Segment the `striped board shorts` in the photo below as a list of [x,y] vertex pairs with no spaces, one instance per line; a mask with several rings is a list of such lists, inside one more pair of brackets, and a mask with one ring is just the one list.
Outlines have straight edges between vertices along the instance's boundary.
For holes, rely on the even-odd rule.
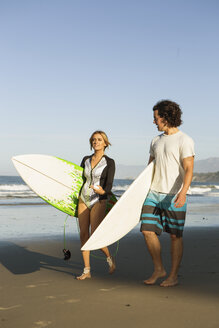
[[154,191],[150,191],[145,200],[142,208],[141,217],[141,231],[152,231],[159,235],[164,231],[171,234],[175,235],[180,238],[183,234],[183,231],[185,222],[187,203],[185,203],[183,207],[178,208],[174,207],[174,202],[176,195],[172,195],[160,193]]

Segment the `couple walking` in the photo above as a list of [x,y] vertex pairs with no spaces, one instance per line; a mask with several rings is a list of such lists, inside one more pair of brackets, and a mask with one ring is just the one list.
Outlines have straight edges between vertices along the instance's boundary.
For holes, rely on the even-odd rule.
[[[155,170],[151,187],[142,207],[141,220],[141,231],[143,235],[154,265],[154,270],[150,278],[143,281],[147,285],[154,285],[159,278],[165,278],[159,286],[166,287],[174,286],[178,284],[178,272],[183,253],[183,231],[185,220],[187,203],[186,196],[192,180],[194,159],[194,141],[187,135],[178,129],[182,122],[181,118],[182,112],[179,105],[172,101],[164,100],[159,102],[153,107],[154,123],[157,127],[158,131],[162,132],[151,141],[149,163],[154,160],[155,164]],[[84,184],[82,188],[79,201],[78,214],[79,220],[81,245],[83,246],[93,232],[105,217],[106,202],[108,197],[111,192],[115,170],[115,165],[114,160],[105,155],[105,149],[111,144],[103,131],[95,131],[90,138],[90,145],[94,152],[91,156],[87,156],[83,158],[81,165],[84,169]],[[171,240],[171,256],[172,262],[170,272],[166,279],[166,271],[163,265],[161,254],[161,245],[158,237],[163,231],[169,233]],[[77,279],[82,280],[91,277],[90,268],[90,251],[83,251],[84,271]],[[106,246],[102,250],[106,257],[109,267],[109,272],[113,273],[115,269],[115,262]]]

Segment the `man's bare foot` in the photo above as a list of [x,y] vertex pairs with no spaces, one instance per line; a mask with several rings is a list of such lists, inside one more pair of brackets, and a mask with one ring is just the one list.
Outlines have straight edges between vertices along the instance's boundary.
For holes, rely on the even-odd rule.
[[145,280],[144,279],[144,284],[148,285],[152,285],[156,283],[155,282],[158,280],[156,279],[162,278],[166,276],[166,271],[164,270],[160,271],[155,271],[149,279]]
[[167,279],[163,281],[160,285],[162,287],[173,287],[177,285],[178,284],[178,280],[177,277],[175,278],[168,277]]
[[90,268],[86,268],[85,266],[83,273],[79,276],[75,278],[78,280],[84,280],[88,278],[91,278]]

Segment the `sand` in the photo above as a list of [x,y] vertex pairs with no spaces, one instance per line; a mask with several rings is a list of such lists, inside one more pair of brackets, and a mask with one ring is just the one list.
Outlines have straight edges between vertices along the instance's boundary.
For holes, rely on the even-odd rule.
[[[74,277],[82,272],[82,262],[79,239],[73,239],[67,243],[73,255],[69,261],[64,261],[62,252],[63,244],[62,236],[37,238],[31,240],[25,239],[3,240],[0,244],[0,256],[1,260],[0,269],[0,328],[20,327],[24,328],[51,327],[59,328],[79,327],[145,327],[156,328],[160,327],[219,328],[219,227],[206,227],[204,228],[186,228],[184,235],[184,255],[179,274],[179,286],[168,288],[159,287],[159,283],[154,286],[143,286],[143,280],[150,276],[152,269],[152,263],[145,246],[143,238],[140,233],[130,233],[120,241],[119,251],[116,258],[117,270],[113,275],[109,276],[106,262],[92,257],[92,278],[84,281],[77,281]],[[168,271],[170,267],[169,237],[166,233],[161,238],[165,266]]]

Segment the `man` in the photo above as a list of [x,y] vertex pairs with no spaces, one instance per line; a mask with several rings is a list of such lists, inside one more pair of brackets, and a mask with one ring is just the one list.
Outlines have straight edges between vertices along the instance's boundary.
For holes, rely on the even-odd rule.
[[156,124],[158,131],[162,131],[163,133],[154,138],[151,143],[149,163],[154,160],[155,162],[155,170],[149,194],[147,196],[143,205],[141,217],[141,230],[143,234],[154,265],[154,271],[151,277],[143,282],[147,285],[154,285],[157,279],[166,277],[166,272],[162,262],[161,253],[161,246],[158,237],[162,231],[169,233],[171,238],[171,258],[172,262],[170,274],[159,286],[166,287],[174,286],[178,284],[178,272],[182,257],[183,251],[183,238],[182,240],[186,211],[186,195],[192,180],[194,159],[194,142],[190,137],[177,128],[182,124],[181,116],[182,112],[179,105],[174,102],[167,100],[159,101],[153,108],[154,116],[154,124]]

